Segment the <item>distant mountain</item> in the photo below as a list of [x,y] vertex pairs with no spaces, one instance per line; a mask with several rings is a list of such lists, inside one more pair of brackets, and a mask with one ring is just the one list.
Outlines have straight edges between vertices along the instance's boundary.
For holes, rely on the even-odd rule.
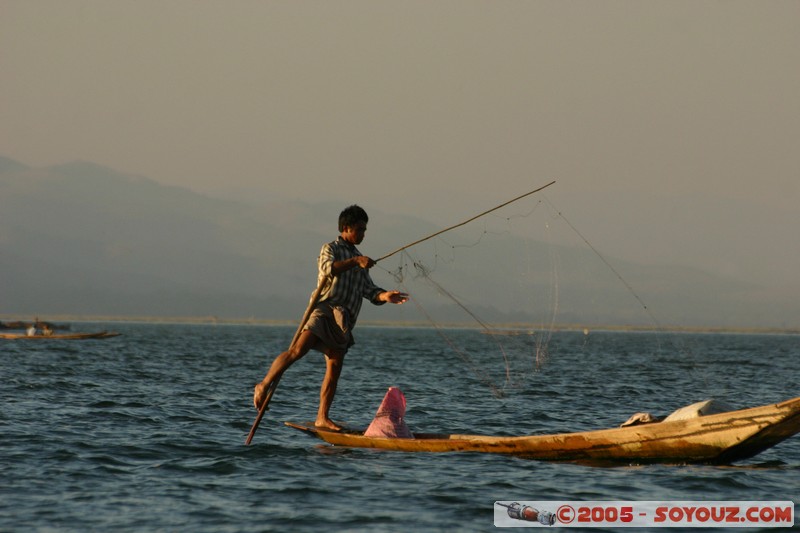
[[[125,175],[85,161],[34,170],[4,157],[0,161],[0,313],[38,314],[107,314],[111,315],[256,317],[266,319],[295,319],[303,310],[316,282],[316,257],[322,244],[337,237],[337,215],[343,205],[274,204],[257,207],[209,198],[181,188],[162,186],[147,178]],[[409,226],[397,219],[395,227]]]
[[[255,206],[203,196],[182,188],[164,186],[144,177],[127,175],[91,163],[77,162],[46,168],[32,168],[0,156],[0,314],[21,316],[88,315],[244,318],[298,320],[316,283],[316,257],[321,245],[337,236],[336,217],[343,206],[331,204],[276,203]],[[440,265],[437,275],[443,275],[452,294],[467,296],[474,311],[487,321],[520,322],[555,311],[556,321],[592,324],[646,324],[649,310],[656,310],[661,323],[678,325],[799,327],[786,318],[800,316],[796,299],[757,286],[715,276],[696,269],[664,265],[649,266],[610,258],[619,273],[637,288],[633,295],[589,249],[521,242],[511,234],[477,246],[468,264]],[[423,220],[371,211],[370,231],[361,252],[377,257],[440,229]],[[497,260],[528,265],[532,290],[553,294],[552,265],[545,261],[555,251],[559,258],[557,299],[523,303],[513,300],[520,280],[495,275]],[[364,319],[423,321],[424,317],[409,305],[376,311],[365,305]],[[372,270],[377,283],[390,289],[398,281],[385,270],[394,268],[400,255]],[[441,320],[463,317],[452,302],[434,304]],[[530,253],[530,246],[541,246],[542,253]],[[434,293],[440,289],[429,286],[423,290]],[[644,312],[637,296],[650,308]]]
[[22,172],[28,168],[24,165],[11,159],[1,156],[0,157],[0,174],[13,173],[18,172]]

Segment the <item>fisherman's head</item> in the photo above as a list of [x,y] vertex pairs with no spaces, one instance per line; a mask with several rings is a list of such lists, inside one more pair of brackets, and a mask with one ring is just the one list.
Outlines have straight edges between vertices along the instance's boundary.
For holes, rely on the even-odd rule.
[[339,231],[346,240],[354,244],[360,244],[363,240],[366,231],[369,218],[365,210],[357,205],[351,205],[343,210],[340,214],[339,219]]
[[339,232],[343,231],[346,226],[352,227],[359,222],[368,223],[369,219],[365,210],[357,205],[351,205],[343,210],[340,214],[339,219]]

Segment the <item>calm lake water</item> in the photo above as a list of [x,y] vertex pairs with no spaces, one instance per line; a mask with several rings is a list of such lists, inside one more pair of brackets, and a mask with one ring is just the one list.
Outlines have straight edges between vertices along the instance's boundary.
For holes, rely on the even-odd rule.
[[[595,467],[480,454],[415,454],[330,448],[282,424],[284,420],[305,421],[314,419],[324,367],[322,355],[313,352],[287,372],[251,447],[243,444],[254,417],[251,388],[293,335],[293,327],[114,324],[73,324],[73,330],[112,329],[124,335],[112,339],[80,341],[6,342],[0,344],[2,376],[0,391],[0,531],[182,531],[205,532],[274,531],[493,531],[493,501],[518,500],[800,500],[800,435],[736,466],[641,466]],[[800,336],[760,335],[576,332],[498,337],[471,331],[448,331],[446,341],[436,330],[359,327],[356,345],[347,358],[332,416],[355,427],[369,424],[388,386],[400,386],[408,401],[407,421],[412,430],[507,435],[596,429],[616,426],[638,410],[663,415],[686,404],[713,397],[739,409],[800,396]],[[483,376],[502,384],[506,370],[498,340],[510,362],[511,384],[498,399],[463,359],[465,353]],[[539,368],[534,367],[537,341],[546,340],[547,353],[539,351]],[[460,356],[450,345],[466,346]]]

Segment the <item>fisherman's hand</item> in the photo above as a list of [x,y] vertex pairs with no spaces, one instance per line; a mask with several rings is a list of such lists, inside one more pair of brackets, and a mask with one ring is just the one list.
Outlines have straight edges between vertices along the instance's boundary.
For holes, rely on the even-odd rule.
[[403,293],[399,291],[394,290],[392,291],[388,291],[381,293],[380,298],[382,301],[397,304],[403,304],[409,299],[409,295],[407,293]]
[[374,260],[366,256],[356,256],[344,260],[336,261],[332,264],[331,274],[335,276],[354,268],[369,269],[377,263]]
[[365,256],[358,256],[353,258],[356,262],[359,267],[363,269],[368,269],[373,267],[377,263],[369,257]]

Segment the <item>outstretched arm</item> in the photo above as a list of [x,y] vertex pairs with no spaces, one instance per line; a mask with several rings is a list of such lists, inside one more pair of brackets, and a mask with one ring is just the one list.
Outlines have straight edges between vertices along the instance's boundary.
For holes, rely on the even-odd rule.
[[397,304],[403,304],[408,300],[409,296],[407,293],[403,293],[399,291],[394,290],[390,291],[385,291],[379,294],[378,299],[379,301]]

